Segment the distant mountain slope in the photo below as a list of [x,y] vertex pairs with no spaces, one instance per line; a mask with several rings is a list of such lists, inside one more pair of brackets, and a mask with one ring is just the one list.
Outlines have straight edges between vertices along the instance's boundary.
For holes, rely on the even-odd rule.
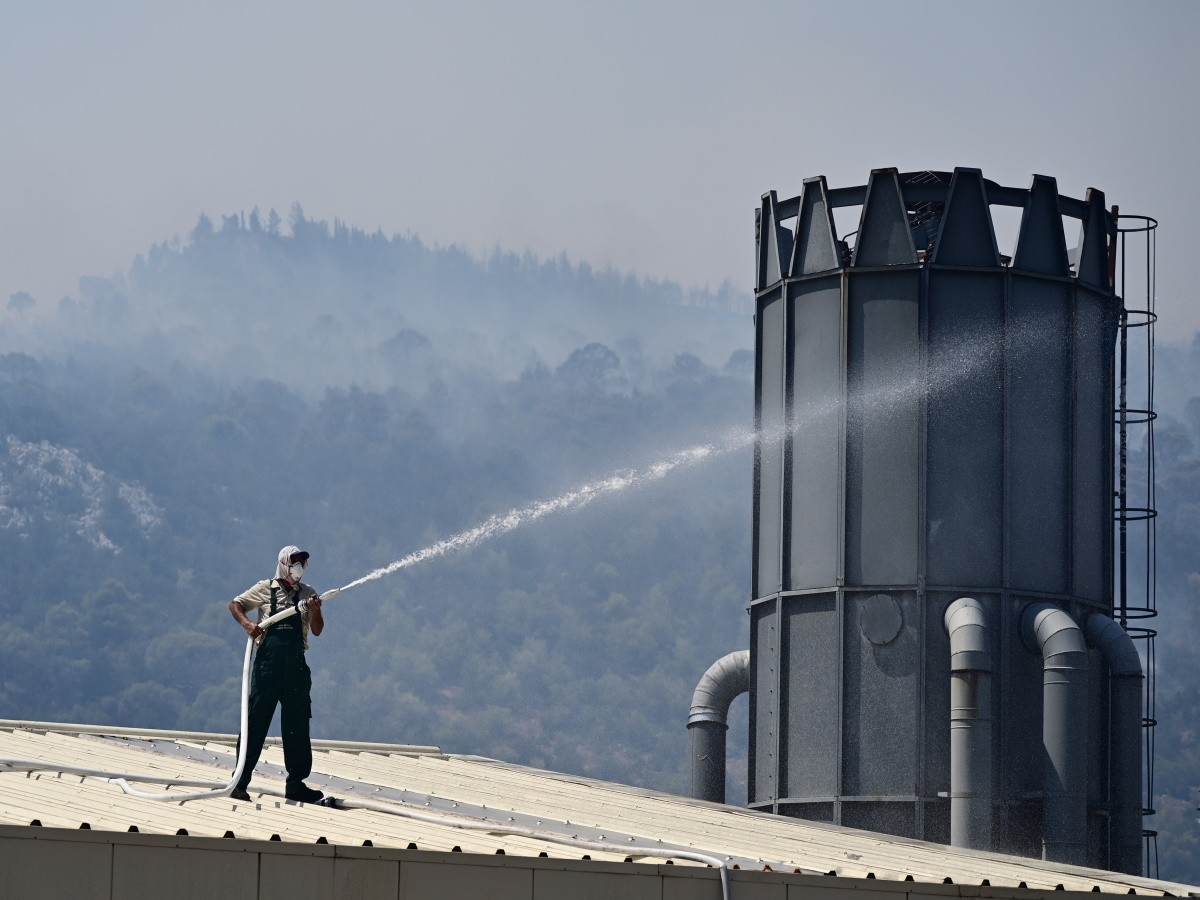
[[203,215],[187,242],[156,244],[121,277],[81,279],[80,296],[33,316],[24,305],[1,311],[8,333],[0,337],[0,349],[59,353],[64,346],[122,348],[158,372],[175,361],[204,367],[213,377],[273,377],[311,388],[330,384],[412,388],[468,370],[511,379],[535,364],[556,367],[574,350],[592,341],[625,346],[624,356],[661,366],[680,352],[689,352],[711,365],[722,365],[734,351],[752,346],[750,294],[724,285],[717,290],[685,290],[677,285],[569,262],[563,256],[548,261],[498,250],[484,261],[453,247],[428,247],[415,237],[371,234],[341,224],[310,221],[296,205],[286,233],[275,216],[263,222],[257,214],[224,216],[218,229]]

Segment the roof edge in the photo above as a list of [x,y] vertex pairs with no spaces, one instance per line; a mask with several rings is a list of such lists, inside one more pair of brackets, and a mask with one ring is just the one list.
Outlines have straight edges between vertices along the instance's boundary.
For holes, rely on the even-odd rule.
[[[25,720],[0,719],[0,730],[22,730],[72,734],[201,741],[234,745],[239,737],[235,734],[142,728],[122,726],[107,726]],[[438,746],[425,745],[321,739],[311,739],[313,749],[353,752],[384,752],[417,756],[445,756]],[[281,738],[272,736],[266,739],[267,744],[281,744]]]

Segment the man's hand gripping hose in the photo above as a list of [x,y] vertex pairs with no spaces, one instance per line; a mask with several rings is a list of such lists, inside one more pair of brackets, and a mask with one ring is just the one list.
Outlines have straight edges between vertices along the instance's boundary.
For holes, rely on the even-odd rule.
[[[336,588],[319,595],[317,599],[323,603],[323,602],[336,596],[342,592],[346,588]],[[297,612],[303,613],[307,610],[308,600],[301,600],[296,607]],[[273,622],[286,616],[284,614],[280,614],[265,621],[269,622]],[[259,623],[261,626],[267,623]]]

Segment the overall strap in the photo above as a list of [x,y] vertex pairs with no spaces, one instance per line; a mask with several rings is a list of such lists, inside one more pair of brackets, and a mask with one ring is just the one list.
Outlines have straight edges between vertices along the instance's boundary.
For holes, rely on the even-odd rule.
[[[287,646],[294,645],[302,648],[303,623],[295,623],[290,618],[278,623],[266,632],[267,638],[272,640],[272,646]],[[281,608],[280,595],[281,590],[273,579],[270,586],[271,598],[270,615],[274,616]],[[292,604],[297,605],[300,597],[300,590],[298,586],[296,592],[292,600]]]

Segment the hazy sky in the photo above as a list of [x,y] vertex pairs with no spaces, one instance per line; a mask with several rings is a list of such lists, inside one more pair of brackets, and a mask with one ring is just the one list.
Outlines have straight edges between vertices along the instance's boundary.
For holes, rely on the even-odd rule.
[[71,2],[4,0],[0,31],[0,324],[11,293],[25,289],[50,308],[85,275],[121,271],[153,242],[188,233],[200,212],[217,215],[302,203],[308,215],[485,251],[494,246],[568,256],[693,284],[752,285],[752,212],[764,190],[798,194],[803,177],[825,174],[833,185],[863,183],[872,167],[915,169],[976,166],[1001,183],[1026,186],[1033,172],[1053,175],[1068,195],[1096,185],[1125,210],[1159,218],[1160,339],[1186,339],[1200,327],[1196,286],[1186,274],[1200,244],[1195,167],[1200,155],[1200,2],[881,3],[361,2]]

